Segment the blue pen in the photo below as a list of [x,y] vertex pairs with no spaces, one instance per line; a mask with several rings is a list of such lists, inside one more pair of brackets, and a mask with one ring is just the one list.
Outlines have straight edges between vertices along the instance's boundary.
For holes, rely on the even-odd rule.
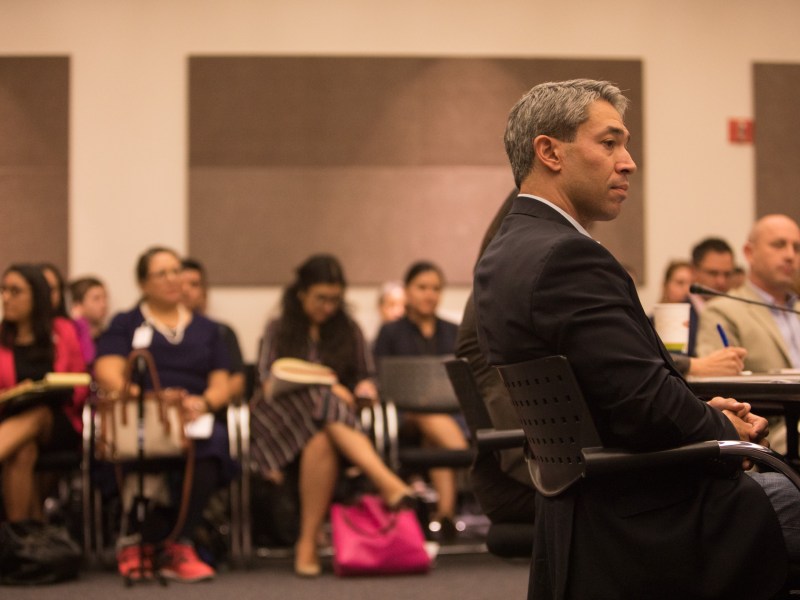
[[728,338],[721,324],[718,323],[716,326],[717,330],[722,341],[724,347],[728,347],[730,346]]

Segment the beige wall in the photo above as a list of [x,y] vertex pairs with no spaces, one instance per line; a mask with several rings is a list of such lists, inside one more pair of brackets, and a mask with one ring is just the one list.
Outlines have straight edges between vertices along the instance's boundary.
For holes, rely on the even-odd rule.
[[[187,56],[194,54],[256,54],[592,57],[642,59],[644,66],[646,148],[640,161],[647,160],[645,231],[647,268],[652,277],[641,293],[647,307],[657,295],[657,279],[669,258],[684,256],[693,242],[708,234],[723,234],[739,249],[754,214],[753,148],[726,142],[726,118],[752,115],[751,66],[754,61],[800,62],[800,3],[793,0],[688,0],[600,3],[588,0],[558,3],[535,0],[497,0],[490,2],[463,0],[330,0],[326,1],[208,0],[0,0],[0,55],[64,54],[71,56],[70,223],[70,274],[97,273],[109,282],[116,309],[130,306],[137,297],[132,275],[134,257],[151,242],[186,248],[187,142]],[[251,359],[264,319],[277,300],[276,289],[213,289],[213,311],[238,329],[247,356]],[[349,296],[368,334],[374,329],[374,290],[352,289]],[[467,294],[465,289],[450,289],[444,298],[444,311],[457,316]]]

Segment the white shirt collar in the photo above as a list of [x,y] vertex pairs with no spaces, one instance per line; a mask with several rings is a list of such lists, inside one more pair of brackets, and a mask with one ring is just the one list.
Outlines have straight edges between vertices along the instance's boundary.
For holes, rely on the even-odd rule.
[[593,239],[586,229],[582,226],[570,215],[561,208],[549,201],[543,198],[529,194],[524,194],[522,193],[518,195],[521,196],[533,199],[545,204],[558,212],[572,224],[577,231],[588,237]]

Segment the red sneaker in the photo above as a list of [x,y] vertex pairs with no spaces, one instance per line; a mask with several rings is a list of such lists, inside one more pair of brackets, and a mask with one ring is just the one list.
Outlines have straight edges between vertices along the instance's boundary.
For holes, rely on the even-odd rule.
[[191,583],[209,580],[215,578],[215,571],[208,565],[200,560],[192,546],[188,544],[166,542],[159,572],[163,577],[181,582]]
[[140,546],[138,543],[132,545],[126,546],[118,550],[116,555],[119,573],[124,577],[139,581],[143,577],[151,579],[153,575],[152,562],[153,546],[148,544],[144,546],[144,560],[141,559]]

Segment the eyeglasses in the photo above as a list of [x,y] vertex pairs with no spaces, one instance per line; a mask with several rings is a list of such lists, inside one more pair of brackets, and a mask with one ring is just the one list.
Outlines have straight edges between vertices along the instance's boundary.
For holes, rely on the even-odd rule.
[[342,302],[342,295],[332,295],[314,294],[309,296],[311,302],[317,305],[324,305],[339,306]]
[[730,279],[733,275],[733,271],[723,271],[710,269],[706,269],[700,268],[699,271],[712,278],[719,278]]
[[148,274],[148,278],[156,279],[161,280],[165,279],[171,276],[176,278],[179,277],[181,272],[180,269],[166,269],[154,272]]
[[0,286],[0,293],[7,294],[12,297],[16,297],[24,293],[30,291],[26,288],[19,287],[15,286]]

